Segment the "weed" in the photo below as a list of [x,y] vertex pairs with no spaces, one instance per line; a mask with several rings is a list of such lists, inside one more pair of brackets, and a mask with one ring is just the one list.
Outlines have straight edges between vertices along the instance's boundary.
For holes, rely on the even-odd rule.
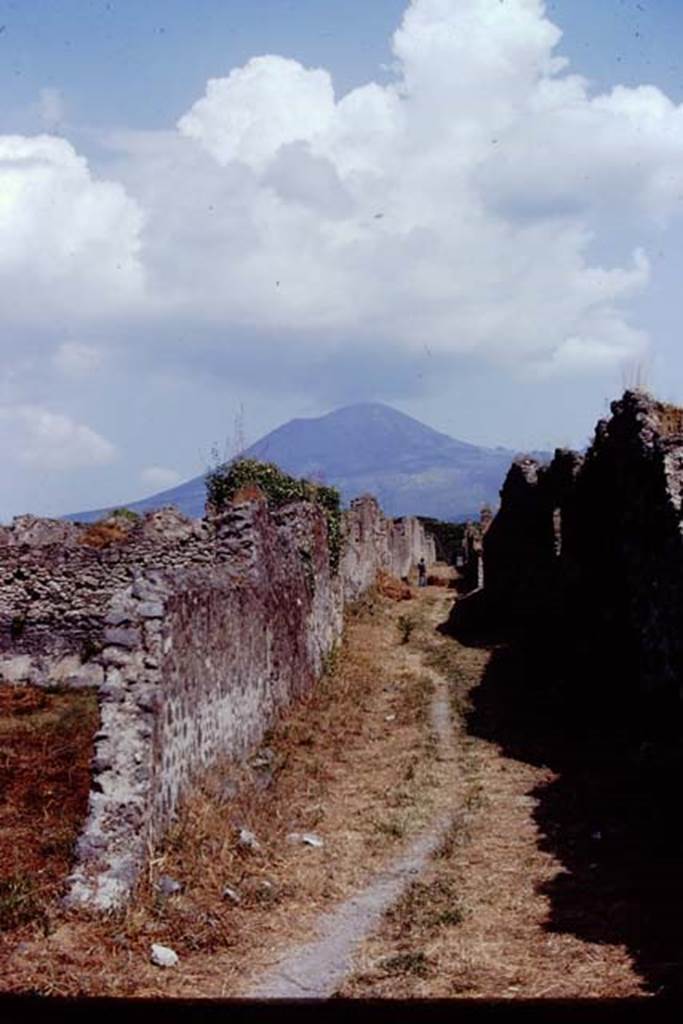
[[409,616],[401,615],[397,621],[397,628],[398,628],[402,644],[406,644],[409,642],[416,625],[415,620]]
[[485,795],[483,786],[479,782],[475,782],[471,787],[465,799],[465,806],[470,813],[484,809],[489,803],[488,797]]
[[462,923],[464,919],[464,915],[461,909],[457,907],[451,909],[447,909],[436,915],[434,923],[438,925],[456,926]]
[[466,823],[467,815],[463,813],[460,813],[449,829],[435,855],[435,859],[443,860],[447,860],[453,857],[459,849],[467,844],[471,839],[470,831]]
[[29,876],[19,874],[0,881],[0,931],[10,930],[28,922],[41,915],[43,910],[35,883]]
[[429,966],[427,958],[424,952],[420,951],[400,953],[383,960],[381,965],[385,973],[390,975],[409,974],[414,974],[423,977],[427,975]]
[[326,680],[336,675],[339,664],[341,651],[339,644],[335,644],[323,657],[322,670],[322,675]]
[[428,882],[419,881],[412,884],[387,914],[388,919],[400,926],[402,932],[418,929],[426,929],[431,930],[442,925],[456,925],[461,923],[464,918],[464,913],[454,881],[444,878],[437,878]]
[[440,747],[437,735],[431,728],[424,737],[423,748],[425,755],[428,760],[436,759],[437,760],[441,760],[440,753]]
[[134,523],[138,522],[141,518],[140,514],[128,508],[122,507],[114,510],[107,518],[111,518],[115,517]]
[[377,830],[384,835],[394,838],[403,838],[405,834],[406,830],[405,822],[394,816],[392,817],[384,819],[376,819],[374,823]]

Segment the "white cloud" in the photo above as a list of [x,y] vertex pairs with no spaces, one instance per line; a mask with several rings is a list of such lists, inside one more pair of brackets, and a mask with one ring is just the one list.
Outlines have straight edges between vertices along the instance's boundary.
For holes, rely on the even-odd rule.
[[67,377],[78,378],[89,377],[101,367],[104,357],[102,350],[92,345],[74,341],[66,341],[59,346],[53,357],[53,364],[59,372]]
[[151,466],[142,470],[140,474],[140,478],[145,485],[158,490],[162,490],[173,487],[176,484],[180,483],[182,478],[178,472],[172,469],[158,466]]
[[24,404],[0,406],[0,454],[3,464],[15,464],[35,470],[70,470],[108,464],[116,457],[117,451],[114,445],[89,427],[76,422],[66,415],[53,412],[40,406]]
[[328,128],[335,111],[332,81],[328,72],[320,69],[308,70],[295,61],[277,56],[254,57],[242,68],[233,70],[226,79],[209,79],[206,94],[177,123],[181,134],[201,142],[221,164],[225,164],[238,159],[256,169],[263,168],[284,143],[311,140]]
[[[678,212],[683,152],[683,112],[654,87],[618,88],[608,95],[591,97],[587,81],[566,71],[566,61],[555,53],[562,32],[546,18],[541,0],[413,0],[394,39],[396,81],[384,87],[371,82],[336,101],[328,73],[273,56],[262,56],[208,84],[206,93],[178,123],[179,132],[216,161],[214,173],[203,163],[199,177],[206,206],[198,207],[187,182],[188,156],[157,178],[151,236],[164,213],[164,242],[172,246],[177,228],[186,258],[171,271],[176,306],[219,322],[244,324],[272,332],[285,328],[313,336],[317,347],[342,334],[394,348],[421,350],[425,343],[444,352],[466,352],[509,364],[593,369],[641,353],[645,336],[628,324],[628,301],[649,284],[649,263],[637,252],[643,228],[665,223]],[[622,242],[609,267],[598,264],[593,244],[608,239],[617,224]]]
[[141,294],[144,280],[140,255],[141,210],[118,183],[94,180],[84,159],[63,139],[47,135],[30,137],[0,135],[0,297],[4,317],[40,321],[64,314],[76,317],[105,316],[129,307]]
[[683,188],[683,110],[650,85],[592,96],[588,82],[569,71],[558,50],[562,32],[546,17],[542,0],[412,0],[393,39],[395,80],[386,86],[372,82],[337,99],[329,72],[274,55],[259,56],[207,84],[206,93],[178,120],[177,131],[120,136],[116,172],[124,186],[94,179],[85,161],[63,139],[0,138],[0,232],[9,244],[0,247],[0,298],[26,318],[66,310],[74,317],[138,317],[136,338],[154,318],[145,343],[157,351],[177,322],[213,327],[217,345],[227,347],[243,327],[270,339],[296,336],[302,349],[366,344],[403,356],[429,348],[443,355],[469,354],[512,368],[593,373],[641,354],[647,339],[629,321],[630,303],[650,282],[650,265],[640,252],[643,239],[678,216]]

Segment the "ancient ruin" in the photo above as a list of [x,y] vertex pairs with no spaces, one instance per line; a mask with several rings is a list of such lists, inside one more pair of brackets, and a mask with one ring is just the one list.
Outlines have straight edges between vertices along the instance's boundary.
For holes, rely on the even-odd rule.
[[[657,733],[677,728],[680,712],[683,636],[680,626],[683,609],[683,410],[660,402],[641,390],[630,390],[611,406],[612,418],[598,422],[593,441],[584,454],[560,449],[548,465],[524,456],[513,463],[502,488],[500,509],[483,536],[483,584],[454,610],[455,625],[487,624],[555,639],[556,646],[601,666],[600,690],[623,703],[628,698],[637,709],[644,729]],[[469,546],[469,578],[476,580],[476,545]]]
[[373,497],[358,498],[343,515],[339,563],[330,557],[327,520],[321,508],[304,500],[273,509],[259,492],[200,520],[191,520],[169,508],[139,518],[124,514],[92,526],[22,516],[0,531],[0,680],[39,687],[97,688],[102,723],[97,734],[88,817],[80,839],[68,896],[71,905],[109,909],[125,901],[132,890],[150,845],[161,837],[194,776],[222,755],[238,759],[250,751],[286,705],[313,686],[341,634],[345,603],[359,598],[382,570],[404,578],[419,558],[435,561],[434,543],[416,519],[387,520]]

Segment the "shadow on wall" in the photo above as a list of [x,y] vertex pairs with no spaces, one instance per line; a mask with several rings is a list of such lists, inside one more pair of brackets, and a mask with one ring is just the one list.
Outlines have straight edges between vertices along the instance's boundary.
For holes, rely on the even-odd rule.
[[493,643],[494,638],[470,630],[466,644],[493,646],[493,654],[481,685],[473,694],[473,706],[468,722],[470,733],[501,745],[504,754],[527,763],[548,767],[559,776],[556,781],[536,787],[531,794],[538,802],[535,813],[542,849],[553,854],[565,869],[541,889],[550,902],[548,932],[570,933],[590,942],[625,945],[650,991],[668,995],[682,995],[680,910],[683,887],[680,831],[677,826],[680,759],[673,744],[666,749],[633,742],[639,731],[636,709],[630,716],[611,700],[596,701],[607,666],[599,665],[587,675],[585,665],[573,688],[567,685],[578,666],[572,651],[548,643]]

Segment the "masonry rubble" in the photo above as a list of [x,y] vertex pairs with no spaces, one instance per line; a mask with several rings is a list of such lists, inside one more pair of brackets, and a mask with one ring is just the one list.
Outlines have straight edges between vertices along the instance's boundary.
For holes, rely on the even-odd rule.
[[97,689],[100,709],[87,821],[77,844],[77,859],[66,900],[72,905],[106,910],[124,903],[134,887],[148,850],[163,834],[195,775],[222,755],[241,760],[251,752],[283,709],[313,686],[342,631],[344,604],[361,596],[382,570],[405,577],[420,558],[435,561],[434,543],[417,519],[387,520],[375,499],[367,496],[354,501],[343,517],[341,557],[337,571],[332,568],[324,513],[312,503],[297,502],[272,511],[263,497],[241,502],[202,520],[190,520],[173,509],[160,510],[136,521],[114,518],[110,543],[94,527],[25,516],[0,529],[0,679],[7,683]]

